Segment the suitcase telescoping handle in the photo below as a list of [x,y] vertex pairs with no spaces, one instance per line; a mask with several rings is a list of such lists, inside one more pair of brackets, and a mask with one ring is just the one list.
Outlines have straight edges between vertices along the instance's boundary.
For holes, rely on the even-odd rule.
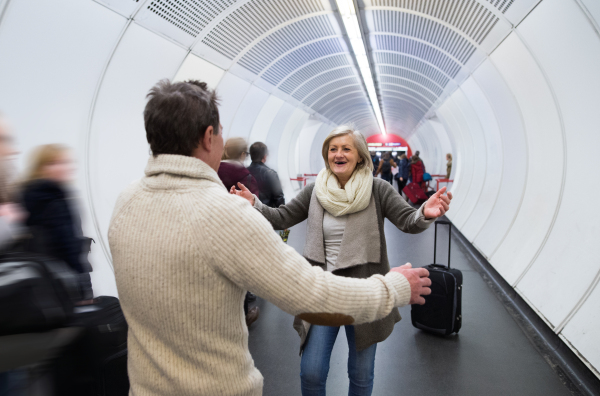
[[437,228],[438,224],[444,224],[449,226],[449,236],[448,257],[448,268],[450,268],[451,236],[452,223],[448,221],[440,220],[435,222],[435,229],[434,250],[434,264],[436,264],[437,242]]

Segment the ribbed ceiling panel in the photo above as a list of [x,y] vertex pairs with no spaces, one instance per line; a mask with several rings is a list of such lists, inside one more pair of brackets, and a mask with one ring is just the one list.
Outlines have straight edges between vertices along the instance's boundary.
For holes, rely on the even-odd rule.
[[251,43],[266,32],[290,20],[309,14],[325,10],[320,0],[305,0],[285,2],[278,0],[258,0],[249,2],[228,16],[205,37],[202,42],[217,51],[231,59],[235,57]]
[[[292,96],[301,101],[309,94],[319,88],[328,83],[332,81],[341,79],[345,77],[355,76],[354,68],[349,67],[345,67],[336,69],[323,73],[312,79],[311,79],[302,85],[294,92]],[[359,80],[355,78],[356,84],[359,84]]]
[[291,93],[300,85],[309,79],[318,74],[325,72],[325,71],[343,66],[350,65],[348,54],[342,54],[331,56],[313,62],[302,67],[298,70],[290,75],[280,84],[279,88],[286,93]]
[[[413,11],[427,15],[452,25],[477,42],[481,43],[498,21],[498,18],[484,6],[475,0],[424,0],[420,1],[410,0],[372,0],[372,6],[391,7],[397,8],[399,12],[402,9]],[[489,1],[493,3],[498,1]]]
[[307,42],[313,41],[323,37],[336,35],[327,15],[323,15],[299,21],[283,28],[270,35],[256,45],[239,60],[239,64],[258,74],[268,65],[274,60],[283,54]]
[[424,60],[440,69],[450,76],[455,77],[462,65],[438,49],[430,45],[410,38],[382,35],[375,35],[375,50],[382,51],[388,51],[408,54]]
[[381,76],[380,83],[383,84],[392,84],[395,86],[401,86],[406,87],[414,91],[433,102],[440,96],[418,84],[408,80],[392,76]]
[[[315,110],[320,112],[326,109],[324,106],[329,103],[335,99],[340,98],[350,93],[357,92],[362,93],[362,88],[356,85],[352,85],[354,86],[350,86],[335,90],[324,96],[311,106]],[[364,92],[363,95],[364,98]]]
[[[373,53],[373,57],[376,64],[381,65],[387,65],[396,66],[399,68],[403,68],[410,69],[425,76],[441,86],[443,89],[451,79],[439,69],[425,62],[414,57],[398,53],[384,52]],[[400,75],[400,71],[390,74]],[[387,69],[386,70],[391,71],[391,69]]]
[[428,42],[450,54],[463,64],[468,60],[475,50],[475,47],[467,40],[460,35],[449,28],[430,19],[416,15],[401,12],[385,10],[373,10],[374,32],[379,32],[392,33],[409,36]]
[[[353,57],[348,48],[343,25],[332,14],[336,13],[335,2],[326,0],[150,0],[144,8],[145,14],[140,23],[187,46],[199,55],[226,69],[248,80],[267,82],[286,94],[336,123],[353,121],[374,132],[377,128],[372,108]],[[367,43],[380,103],[387,130],[407,137],[424,115],[467,76],[472,67],[511,29],[501,17],[517,0],[356,0]],[[151,17],[151,22],[144,23],[145,17]]]
[[340,38],[334,37],[306,45],[286,55],[270,67],[267,70],[262,77],[271,84],[276,85],[299,67],[314,60],[328,55],[346,52]]
[[[444,93],[451,79],[458,78],[459,74],[499,22],[498,13],[483,2],[487,1],[501,12],[505,12],[514,1],[478,0],[359,0],[363,5],[363,22],[367,25],[372,61],[375,66],[377,86],[387,128],[406,136]],[[402,111],[409,103],[413,105],[410,110]],[[393,98],[394,95],[402,100]]]
[[372,109],[370,103],[364,100],[364,93],[358,92],[354,92],[338,99],[331,103],[327,110],[322,113],[328,117],[331,116],[333,117],[347,114],[353,106],[357,106],[359,105],[367,108]]
[[438,84],[432,80],[421,74],[412,71],[408,69],[383,65],[377,68],[378,73],[381,75],[381,79],[384,79],[384,76],[395,76],[403,79],[410,80],[420,85],[436,94],[438,97],[443,91],[443,87]]
[[215,18],[228,7],[237,1],[235,0],[207,0],[200,2],[192,0],[181,0],[177,1],[171,0],[153,0],[147,7],[147,9],[192,36],[196,36]]
[[501,12],[505,13],[508,9],[514,2],[514,0],[486,0],[490,3],[495,7],[499,9]]
[[303,100],[303,104],[304,103],[312,107],[315,103],[319,99],[329,92],[349,85],[355,85],[355,89],[360,89],[359,81],[356,77],[352,76],[352,77],[345,78],[338,80],[334,80],[333,82],[327,83],[312,93]]

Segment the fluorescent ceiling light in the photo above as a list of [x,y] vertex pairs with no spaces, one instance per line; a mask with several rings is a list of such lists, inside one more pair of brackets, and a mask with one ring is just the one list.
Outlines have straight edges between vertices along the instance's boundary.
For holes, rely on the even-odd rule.
[[358,65],[370,100],[378,123],[382,134],[386,134],[381,111],[377,97],[375,86],[370,67],[367,55],[366,48],[360,28],[356,11],[353,0],[336,0],[337,5],[340,13],[348,36],[351,43],[352,49]]

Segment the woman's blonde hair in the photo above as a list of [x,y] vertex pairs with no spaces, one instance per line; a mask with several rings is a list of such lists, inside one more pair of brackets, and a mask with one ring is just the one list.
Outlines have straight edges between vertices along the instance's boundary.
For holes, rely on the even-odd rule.
[[357,164],[356,169],[360,169],[366,166],[372,173],[373,169],[373,164],[365,137],[360,132],[356,130],[350,125],[343,125],[334,129],[326,138],[322,147],[322,155],[327,169],[330,169],[328,158],[329,144],[334,138],[346,135],[350,135],[353,137],[354,143],[359,155],[363,160]]
[[447,153],[447,158],[448,156],[449,160],[452,160],[452,154],[451,153]]
[[239,160],[243,153],[247,153],[248,149],[248,146],[244,138],[240,137],[234,137],[227,140],[225,144],[223,153],[222,160]]
[[49,165],[58,160],[63,155],[69,151],[69,147],[59,144],[49,144],[45,145],[39,146],[30,154],[29,161],[28,170],[23,180],[24,184],[38,179],[44,178],[43,172],[45,166]]

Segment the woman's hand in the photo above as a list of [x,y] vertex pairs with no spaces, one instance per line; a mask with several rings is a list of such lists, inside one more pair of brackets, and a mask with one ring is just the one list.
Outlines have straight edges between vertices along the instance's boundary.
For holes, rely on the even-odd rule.
[[449,209],[450,202],[452,199],[452,193],[448,192],[446,195],[442,195],[445,193],[447,188],[443,187],[430,197],[426,203],[424,209],[424,215],[427,220],[440,217],[444,215]]
[[243,198],[249,201],[252,206],[254,206],[255,200],[254,196],[243,184],[238,182],[238,187],[241,189],[236,191],[235,186],[232,186],[230,190],[230,194],[233,194]]

